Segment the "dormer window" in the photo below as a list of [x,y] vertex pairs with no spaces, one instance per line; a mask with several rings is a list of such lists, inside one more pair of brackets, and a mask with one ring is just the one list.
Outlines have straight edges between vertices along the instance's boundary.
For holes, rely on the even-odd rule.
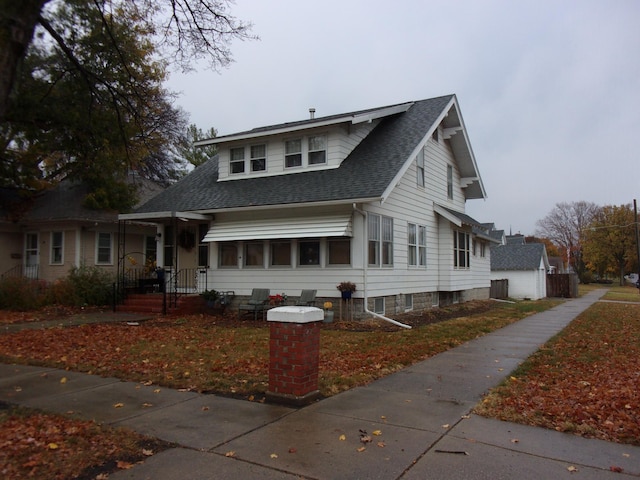
[[309,149],[308,154],[308,162],[310,165],[317,164],[323,164],[327,162],[326,155],[326,136],[311,136],[308,140],[308,145]]
[[250,163],[252,172],[262,171],[266,171],[266,145],[262,144],[263,145],[254,145],[250,147],[251,162]]
[[302,143],[301,139],[293,139],[285,142],[285,167],[287,168],[298,167],[302,166]]
[[240,147],[238,148],[230,148],[230,172],[233,174],[245,173],[244,147]]

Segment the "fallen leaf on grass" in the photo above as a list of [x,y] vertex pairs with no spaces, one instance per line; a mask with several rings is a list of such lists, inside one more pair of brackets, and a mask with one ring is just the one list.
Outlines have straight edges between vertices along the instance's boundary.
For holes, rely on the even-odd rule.
[[274,453],[272,453],[271,455],[270,453],[270,458],[274,459],[278,458],[278,455]]
[[366,449],[367,448],[363,446],[361,447],[360,447],[356,450],[360,453],[364,452]]
[[236,453],[235,451],[229,451],[225,453],[225,457],[234,457]]
[[145,402],[145,403],[142,404],[142,407],[145,408],[152,407],[153,405],[153,404]]
[[294,447],[290,447],[292,448],[289,448],[288,452],[292,454],[295,453],[297,453],[297,449]]
[[386,446],[385,442],[383,441],[379,441],[377,444],[378,447],[383,448]]
[[154,454],[153,450],[147,449],[142,449],[142,454],[145,456],[153,456]]
[[567,467],[567,469],[568,471],[574,473],[572,472],[576,472],[578,471],[577,467],[573,466],[571,466]]
[[610,471],[618,473],[622,473],[624,469],[618,466],[610,466]]
[[60,383],[63,384],[67,383],[68,379],[66,377],[62,377],[60,380]]
[[52,442],[48,444],[48,448],[51,450],[55,450],[59,448],[59,445],[56,443]]
[[124,407],[124,404],[122,403],[117,403],[112,406],[115,408],[120,408]]
[[383,434],[382,433],[381,430],[376,430],[371,433],[375,436],[379,436]]
[[129,462],[119,460],[118,462],[117,460],[117,468],[120,469],[125,470],[133,468],[134,464],[133,464]]
[[346,436],[343,434],[339,436],[339,440],[341,441],[345,441],[346,440]]

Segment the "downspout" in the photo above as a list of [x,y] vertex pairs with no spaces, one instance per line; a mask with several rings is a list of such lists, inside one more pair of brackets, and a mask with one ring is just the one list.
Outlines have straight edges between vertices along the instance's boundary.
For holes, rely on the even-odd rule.
[[359,213],[364,218],[363,253],[363,280],[364,286],[363,311],[375,317],[403,328],[407,329],[411,329],[412,327],[382,315],[369,310],[368,305],[367,282],[368,262],[366,257],[367,247],[367,225],[365,212],[357,208],[355,203],[352,205],[353,211]]

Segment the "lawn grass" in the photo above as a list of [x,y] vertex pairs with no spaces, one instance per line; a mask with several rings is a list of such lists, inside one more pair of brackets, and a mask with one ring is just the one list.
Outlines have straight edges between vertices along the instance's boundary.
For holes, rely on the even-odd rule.
[[[210,316],[197,315],[181,318],[152,320],[136,326],[124,324],[96,324],[77,327],[22,331],[17,333],[0,335],[0,361],[49,366],[143,382],[174,388],[187,388],[195,391],[242,396],[246,398],[259,398],[268,388],[269,330],[267,326],[242,326],[216,325]],[[329,329],[321,329],[320,373],[319,386],[322,395],[327,396],[364,384],[537,312],[555,306],[560,300],[541,300],[512,303],[491,303],[491,310],[410,329],[354,331]]]
[[640,377],[637,370],[640,359],[640,304],[602,302],[593,305],[519,367],[499,386],[491,391],[475,409],[477,414],[530,425],[534,425],[606,440],[640,445]]

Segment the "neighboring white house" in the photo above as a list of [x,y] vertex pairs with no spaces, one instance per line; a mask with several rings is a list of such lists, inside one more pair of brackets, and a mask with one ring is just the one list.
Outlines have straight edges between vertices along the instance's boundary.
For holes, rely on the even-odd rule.
[[523,236],[507,236],[505,242],[491,247],[491,280],[497,280],[508,279],[508,285],[509,297],[517,299],[525,299],[538,300],[547,296],[546,272],[551,271],[545,245],[540,243],[526,244]]
[[254,288],[269,288],[271,292],[297,296],[302,289],[316,289],[319,299],[340,298],[336,285],[345,280],[358,284],[354,297],[357,308],[388,314],[489,296],[490,283],[489,232],[465,213],[465,201],[487,197],[455,94],[442,97],[264,127],[198,142],[200,146],[216,144],[219,154],[130,214],[120,215],[120,220],[156,222],[162,243],[157,262],[168,270],[167,279],[179,270],[195,281],[191,289],[235,290],[236,296],[248,296]]

